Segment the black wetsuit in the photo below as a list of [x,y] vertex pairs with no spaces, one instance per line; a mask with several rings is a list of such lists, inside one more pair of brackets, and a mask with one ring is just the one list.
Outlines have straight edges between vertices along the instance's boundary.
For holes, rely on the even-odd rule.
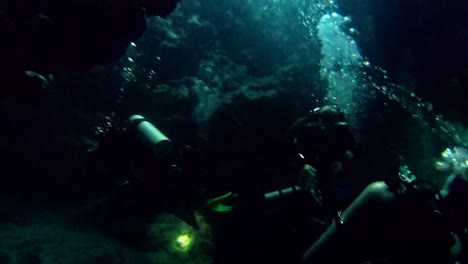
[[[325,122],[320,119],[321,113],[314,113],[297,121],[293,124],[288,132],[289,139],[293,144],[293,152],[300,153],[304,156],[304,162],[312,166],[317,170],[318,182],[318,188],[321,194],[325,211],[325,215],[331,216],[338,210],[342,209],[347,206],[358,193],[352,183],[352,176],[358,150],[357,143],[347,124],[344,120],[337,120],[342,122]],[[333,172],[334,163],[340,163],[342,167],[339,173]]]

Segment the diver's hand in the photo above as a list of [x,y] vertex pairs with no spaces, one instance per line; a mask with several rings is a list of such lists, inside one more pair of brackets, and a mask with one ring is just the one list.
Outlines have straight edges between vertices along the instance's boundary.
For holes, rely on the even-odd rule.
[[317,207],[322,205],[322,194],[318,184],[317,170],[312,166],[308,164],[305,164],[299,173],[299,182],[300,186],[301,186],[310,193],[316,203]]

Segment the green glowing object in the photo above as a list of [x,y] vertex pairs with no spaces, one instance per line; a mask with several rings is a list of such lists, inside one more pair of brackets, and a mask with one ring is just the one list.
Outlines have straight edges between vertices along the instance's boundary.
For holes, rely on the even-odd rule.
[[213,211],[218,212],[228,212],[232,211],[232,206],[228,206],[221,204],[217,204],[212,207],[212,209]]
[[182,234],[184,235],[179,235],[176,240],[176,246],[181,250],[188,250],[191,244],[193,239],[190,235],[186,234]]

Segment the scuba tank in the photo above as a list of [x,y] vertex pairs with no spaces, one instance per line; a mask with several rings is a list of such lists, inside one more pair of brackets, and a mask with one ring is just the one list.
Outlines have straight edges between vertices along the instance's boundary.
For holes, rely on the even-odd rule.
[[154,125],[150,122],[144,117],[140,115],[132,115],[129,119],[129,127],[132,128],[138,140],[145,148],[149,149],[156,158],[161,159],[167,159],[171,153],[173,148],[173,144],[171,140],[165,135]]

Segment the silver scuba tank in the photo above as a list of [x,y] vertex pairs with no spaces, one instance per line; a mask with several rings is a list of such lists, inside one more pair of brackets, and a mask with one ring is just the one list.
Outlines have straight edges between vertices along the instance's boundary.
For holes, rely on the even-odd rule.
[[144,117],[140,115],[133,115],[129,117],[130,126],[134,127],[134,130],[141,144],[145,147],[151,150],[154,156],[159,159],[166,159],[170,154],[173,148],[173,144],[171,140],[165,135],[154,125],[150,122]]

